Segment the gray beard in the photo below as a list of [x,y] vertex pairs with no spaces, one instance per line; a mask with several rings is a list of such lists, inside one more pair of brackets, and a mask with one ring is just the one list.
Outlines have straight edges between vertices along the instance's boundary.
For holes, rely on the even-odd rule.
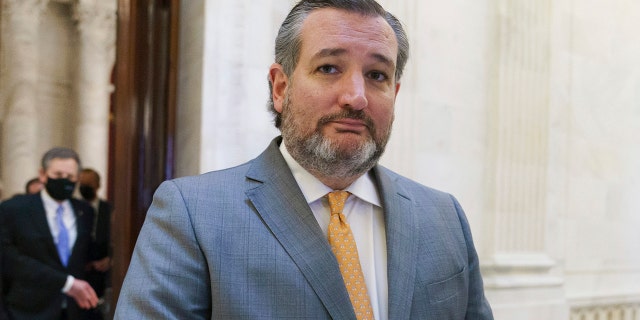
[[333,177],[337,178],[359,176],[363,174],[375,166],[384,151],[384,146],[378,148],[373,140],[368,140],[350,154],[343,152],[339,152],[329,139],[326,139],[320,132],[316,131],[306,140],[295,133],[290,126],[284,125],[282,133],[288,150],[294,159],[303,167],[310,172],[314,172],[326,177]]
[[[286,95],[283,107],[281,132],[287,149],[293,158],[304,168],[313,174],[329,178],[338,178],[356,177],[365,173],[375,166],[385,149],[391,130],[391,123],[386,132],[386,136],[376,141],[377,131],[372,121],[366,118],[362,111],[344,110],[342,114],[329,116],[319,120],[317,129],[311,134],[304,134],[300,124],[296,122],[296,118],[301,116],[292,114],[290,97]],[[323,124],[337,117],[350,117],[364,120],[369,125],[371,138],[350,152],[340,151],[338,145],[334,145],[331,140],[325,137],[321,132]]]

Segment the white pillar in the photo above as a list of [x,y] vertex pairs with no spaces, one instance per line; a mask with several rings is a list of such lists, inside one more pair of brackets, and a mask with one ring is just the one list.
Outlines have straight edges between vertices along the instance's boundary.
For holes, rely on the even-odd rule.
[[103,192],[107,190],[105,185],[108,166],[108,155],[110,108],[110,96],[113,90],[111,82],[111,74],[115,61],[116,23],[117,2],[113,0],[78,0],[74,7],[74,17],[77,22],[77,28],[79,43],[78,51],[79,53],[76,67],[75,88],[75,98],[77,102],[77,110],[76,147],[85,167],[90,167],[98,171],[102,177],[103,185],[99,191]]
[[[569,317],[564,297],[562,275],[554,272],[557,263],[551,258],[547,246],[547,187],[549,148],[548,134],[549,130],[550,42],[550,0],[527,0],[521,1],[499,0],[499,26],[496,54],[496,88],[490,112],[489,131],[489,173],[487,211],[491,218],[486,220],[487,229],[490,234],[483,266],[486,287],[495,309],[496,318],[515,319],[559,319]],[[530,310],[524,310],[522,304],[525,300],[534,307]]]
[[37,43],[40,16],[49,0],[2,0],[2,35],[1,39],[3,51],[1,80],[3,94],[1,104],[2,110],[2,148],[1,152],[2,162],[2,178],[4,186],[3,197],[9,197],[16,193],[23,192],[24,183],[29,179],[37,175],[39,154],[37,148],[38,119],[36,90],[37,88],[39,52]]
[[[200,48],[192,47],[201,39],[195,39],[196,35],[187,34],[188,38],[183,39],[190,47],[190,52],[184,50],[181,55],[187,58],[201,60],[201,81],[197,79],[184,79],[189,76],[182,72],[179,77],[195,84],[200,81],[200,88],[190,88],[187,92],[199,93],[201,101],[198,106],[198,99],[179,92],[179,107],[184,108],[183,102],[191,103],[188,108],[192,114],[179,113],[177,127],[184,132],[177,138],[184,143],[198,143],[197,139],[190,140],[187,136],[200,135],[199,159],[184,159],[184,153],[178,151],[177,159],[182,162],[187,161],[198,164],[200,172],[229,167],[248,160],[259,154],[277,133],[271,122],[271,117],[265,105],[268,97],[267,75],[269,66],[273,61],[273,41],[277,30],[273,26],[273,21],[281,21],[285,15],[275,17],[280,14],[279,7],[288,10],[291,6],[283,4],[284,0],[272,1],[240,0],[242,1],[204,1],[204,37]],[[187,127],[182,126],[186,119],[195,119],[199,124]],[[178,91],[184,90],[184,84],[179,84]],[[177,174],[186,173],[181,168]],[[195,2],[188,5],[200,5]],[[196,115],[199,109],[199,120]]]

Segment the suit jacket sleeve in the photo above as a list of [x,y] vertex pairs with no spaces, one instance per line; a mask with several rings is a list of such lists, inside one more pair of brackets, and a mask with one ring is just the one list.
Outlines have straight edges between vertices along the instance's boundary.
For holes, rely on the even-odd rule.
[[98,207],[98,211],[94,213],[94,219],[96,219],[95,236],[92,253],[91,260],[99,260],[109,256],[111,256],[111,242],[110,238],[111,226],[111,221],[112,207],[108,202],[100,200]]
[[136,243],[130,266],[122,287],[115,313],[115,319],[207,319],[211,316],[209,278],[205,260],[195,235],[183,196],[173,181],[163,182],[157,190]]
[[469,277],[468,305],[465,319],[492,320],[493,316],[490,306],[484,294],[483,281],[481,276],[478,257],[472,238],[470,227],[466,217],[460,205],[456,199],[452,197],[462,228],[463,233],[467,244],[468,257]]

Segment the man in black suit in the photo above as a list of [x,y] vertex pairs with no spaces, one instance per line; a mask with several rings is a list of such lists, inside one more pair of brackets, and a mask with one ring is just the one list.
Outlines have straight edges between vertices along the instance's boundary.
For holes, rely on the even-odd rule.
[[[94,242],[94,248],[91,253],[91,261],[88,267],[87,275],[87,280],[96,292],[97,296],[106,300],[105,292],[109,285],[109,270],[111,265],[110,252],[110,224],[112,207],[108,202],[103,200],[98,197],[97,192],[101,186],[100,181],[100,176],[95,170],[88,168],[84,168],[81,172],[79,178],[79,190],[83,199],[90,203],[94,210],[95,214],[92,229],[92,238]],[[96,320],[100,320],[104,318],[101,311],[107,312],[110,310],[103,310],[93,309],[88,314],[87,319]]]
[[76,152],[67,148],[53,148],[43,155],[39,177],[45,188],[38,194],[17,196],[0,204],[0,236],[3,252],[3,280],[5,288],[5,305],[10,319],[82,319],[82,309],[96,308],[98,298],[89,283],[83,280],[92,244],[91,231],[94,210],[85,202],[71,198],[77,182],[80,169],[80,161]]

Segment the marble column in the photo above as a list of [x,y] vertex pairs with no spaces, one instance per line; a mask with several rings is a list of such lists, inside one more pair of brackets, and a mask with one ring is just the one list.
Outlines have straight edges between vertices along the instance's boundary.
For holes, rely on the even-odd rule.
[[[74,96],[77,106],[76,148],[82,158],[83,165],[97,170],[106,182],[108,163],[108,154],[110,111],[110,96],[113,90],[111,82],[111,74],[115,61],[116,21],[117,0],[78,0],[74,5],[74,18],[77,22],[78,42],[78,55],[74,83]],[[100,192],[105,192],[106,188],[104,182]]]
[[[178,136],[177,162],[197,164],[195,173],[231,167],[252,158],[261,151],[277,133],[265,105],[268,95],[267,75],[269,67],[273,61],[273,41],[277,29],[273,27],[274,21],[281,21],[290,7],[285,0],[271,1],[242,0],[238,1],[183,1],[182,8],[198,23],[200,19],[198,10],[204,11],[202,31],[188,27],[195,32],[182,33],[180,56],[190,60],[188,65],[182,65],[178,89],[178,130],[183,130]],[[185,170],[183,164],[178,164],[177,175],[193,174],[193,168]],[[189,75],[182,71],[198,67],[197,71]],[[199,143],[198,150],[187,145]],[[192,156],[197,153],[198,159]]]
[[3,197],[9,197],[16,193],[23,192],[23,186],[26,181],[36,175],[40,156],[37,147],[38,119],[36,91],[37,87],[39,54],[38,45],[38,31],[41,15],[49,0],[2,0],[2,35],[1,39],[3,51],[1,82],[2,86],[1,116],[2,126],[2,151],[2,179],[4,186]]
[[[496,51],[496,88],[490,112],[489,133],[490,154],[487,211],[492,218],[486,220],[490,240],[485,248],[483,267],[487,289],[494,299],[497,318],[520,319],[555,319],[566,318],[561,274],[553,273],[556,263],[547,250],[547,187],[549,148],[548,133],[549,129],[550,43],[550,0],[529,0],[521,1],[499,0],[499,30]],[[522,309],[522,299],[529,301],[536,309],[529,311]]]

